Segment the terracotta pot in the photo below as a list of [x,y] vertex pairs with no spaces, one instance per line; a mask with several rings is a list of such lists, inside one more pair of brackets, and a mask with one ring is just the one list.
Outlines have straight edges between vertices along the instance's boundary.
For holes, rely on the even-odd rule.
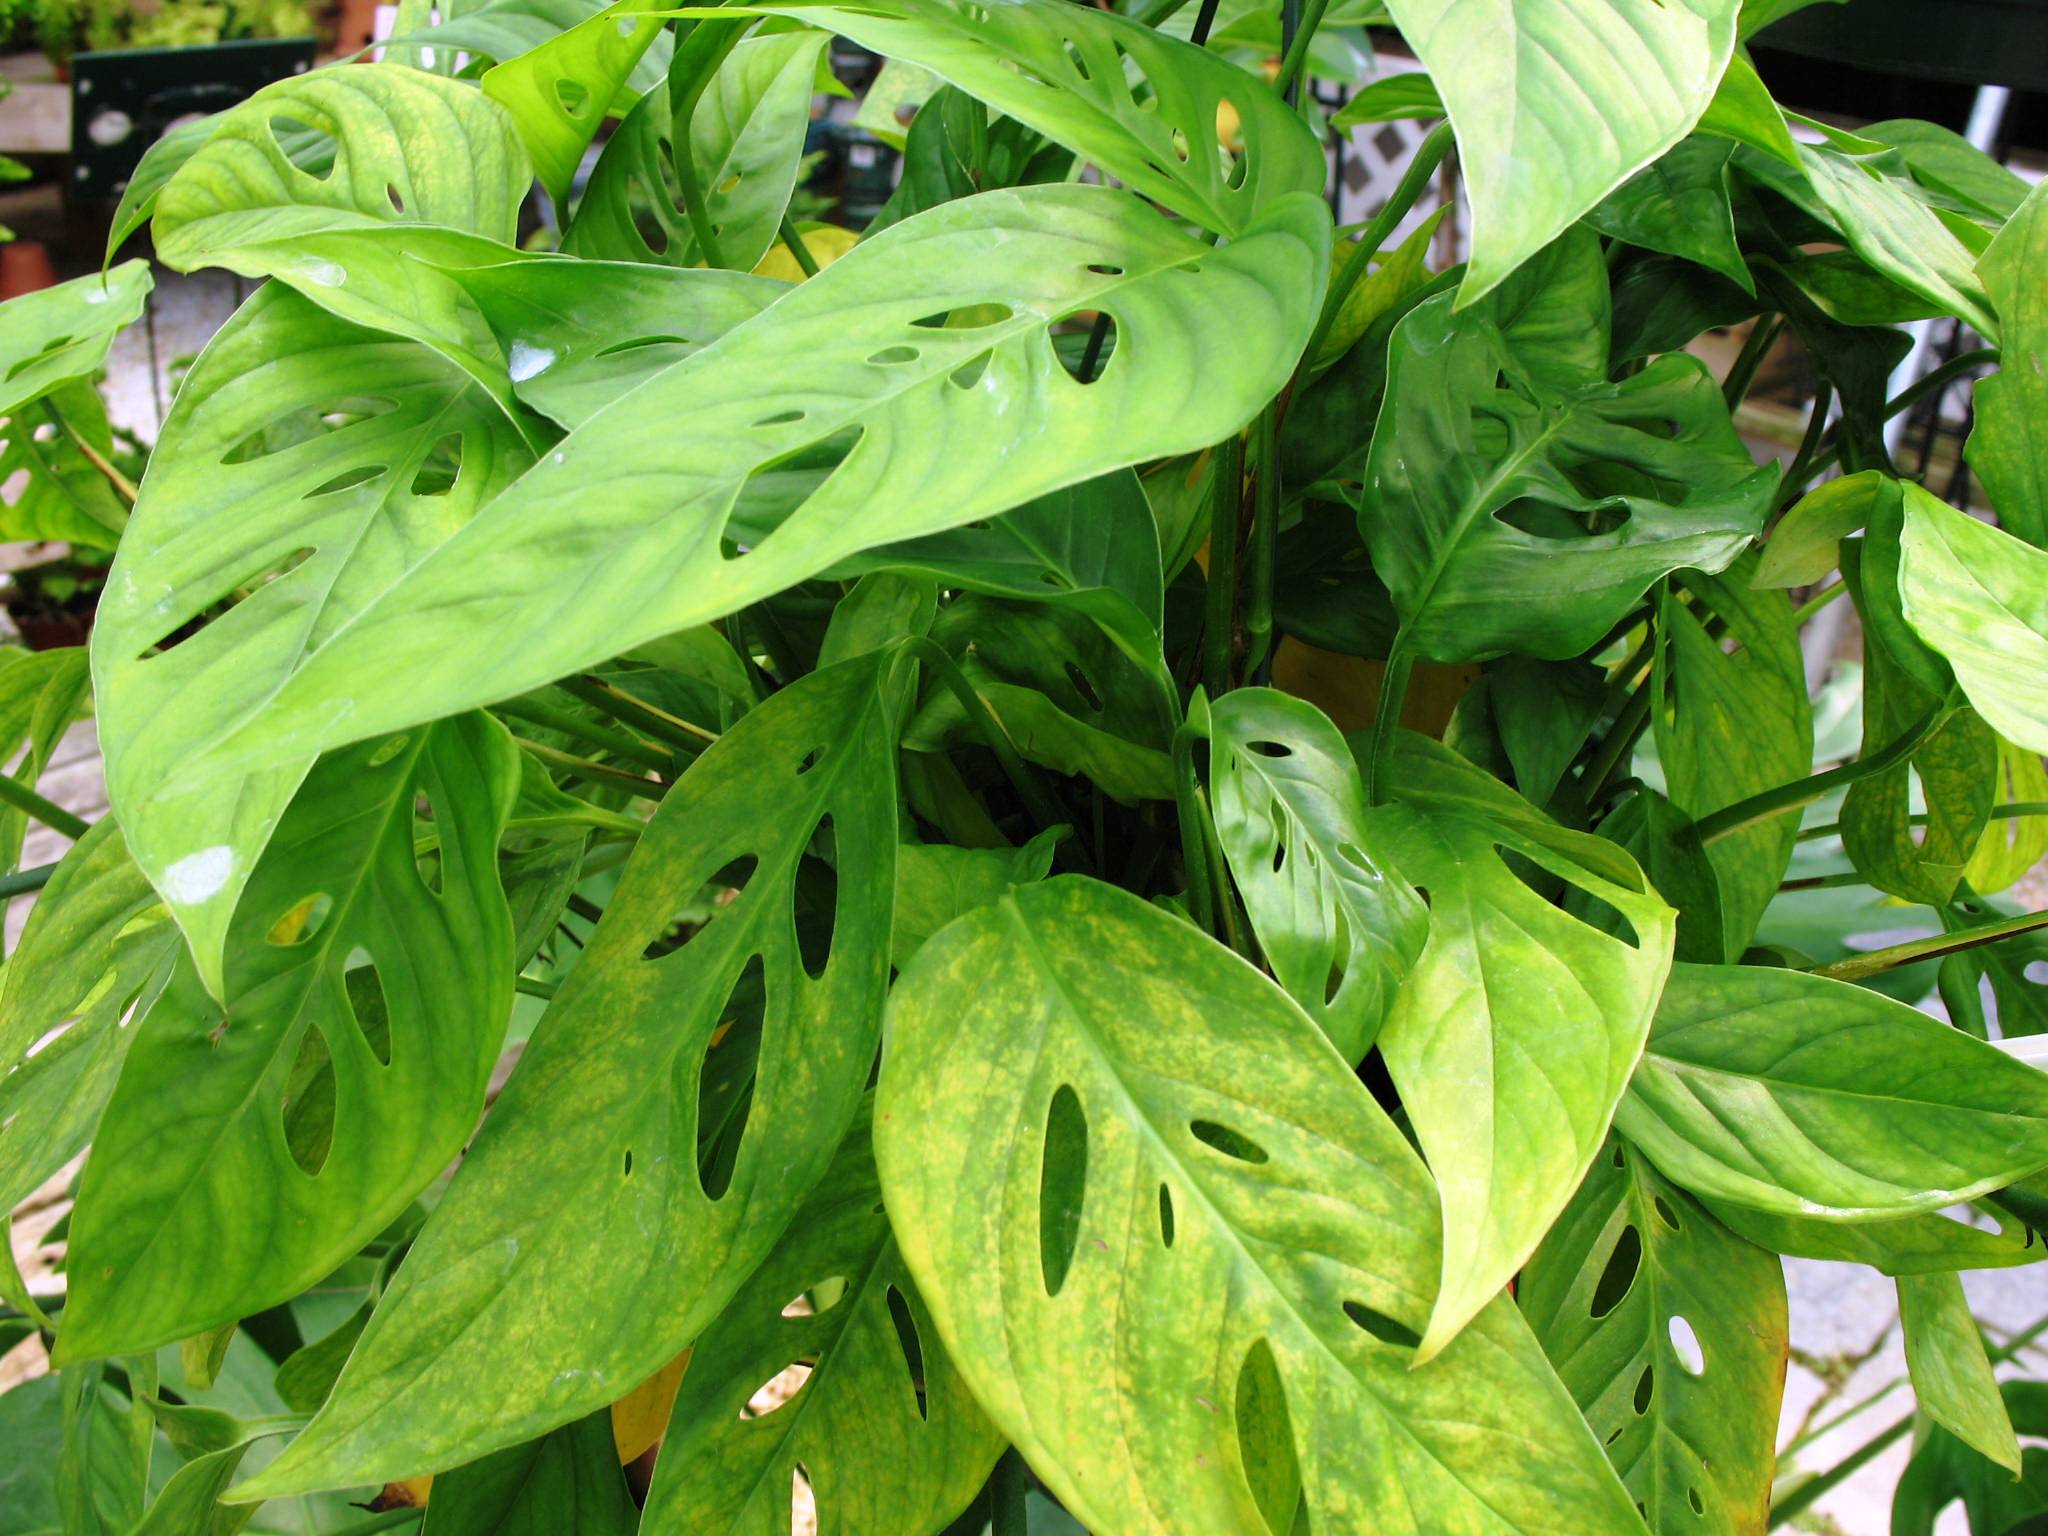
[[35,241],[18,241],[0,245],[0,302],[56,285],[58,279],[47,248],[43,243]]

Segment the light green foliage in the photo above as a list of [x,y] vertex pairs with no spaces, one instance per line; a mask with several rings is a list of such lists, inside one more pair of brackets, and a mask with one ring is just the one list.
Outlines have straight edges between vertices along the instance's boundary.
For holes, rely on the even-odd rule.
[[[150,294],[141,260],[0,306],[0,536],[70,543],[73,563],[10,573],[21,632],[93,618],[88,650],[0,651],[0,907],[16,946],[0,972],[0,1217],[61,1188],[76,1204],[0,1263],[0,1355],[41,1333],[59,1375],[0,1391],[0,1536],[629,1536],[1281,1536],[1765,1536],[1827,1485],[1803,1437],[1774,1454],[1788,1344],[1779,1255],[1865,1265],[1899,1281],[1918,1415],[1893,1530],[1919,1536],[1958,1498],[1975,1536],[2039,1536],[2048,1414],[2020,1345],[1979,1335],[1958,1272],[2035,1264],[2048,1231],[2046,914],[2019,912],[2048,839],[2048,514],[2041,502],[2044,202],[1950,130],[1793,123],[1736,43],[1798,0],[1351,0],[1177,7],[994,0],[402,0],[382,57],[284,79],[151,145],[114,213],[109,261],[148,223],[156,259],[257,283],[184,375],[155,444],[115,429],[98,376]],[[1967,451],[1991,516],[1904,481],[1886,445],[1893,374],[1917,321],[1966,323],[1998,348]],[[1423,67],[1358,90],[1337,126],[1447,117],[1366,228],[1331,228],[1325,106],[1391,24]],[[1787,388],[1816,397],[1789,453],[1747,443]],[[814,119],[850,47],[884,58],[862,100]],[[79,793],[87,721],[99,731],[110,811]]]

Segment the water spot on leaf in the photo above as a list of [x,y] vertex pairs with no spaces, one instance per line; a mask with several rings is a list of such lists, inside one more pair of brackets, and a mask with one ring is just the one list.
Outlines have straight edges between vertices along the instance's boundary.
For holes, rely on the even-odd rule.
[[1041,1272],[1048,1297],[1059,1295],[1077,1247],[1082,1218],[1087,1166],[1088,1134],[1085,1116],[1074,1088],[1063,1083],[1053,1095],[1048,1110],[1042,1156],[1039,1209]]

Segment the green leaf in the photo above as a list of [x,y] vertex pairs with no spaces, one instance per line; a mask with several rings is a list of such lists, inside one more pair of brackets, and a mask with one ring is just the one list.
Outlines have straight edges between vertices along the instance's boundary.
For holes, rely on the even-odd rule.
[[1350,1062],[1362,1060],[1423,946],[1430,914],[1411,886],[1370,853],[1364,792],[1356,761],[1338,729],[1313,705],[1272,689],[1244,688],[1227,693],[1210,705],[1211,779],[1217,833],[1272,973]]
[[997,187],[1025,185],[1064,179],[1074,157],[1013,118],[998,116],[991,122],[987,108],[966,93],[948,85],[929,98],[910,125],[903,148],[902,174],[895,189],[867,229],[868,236],[930,207]]
[[658,36],[667,29],[665,17],[645,14],[659,8],[656,0],[619,0],[536,48],[500,62],[481,77],[482,93],[510,112],[538,176],[559,210],[566,208],[572,180],[582,158],[606,120],[608,110]]
[[1665,1175],[1700,1196],[1789,1215],[1861,1221],[1934,1210],[1994,1189],[2048,1164],[2048,1076],[1974,1038],[1870,990],[1773,967],[1676,966],[1671,973],[1645,1055],[1615,1120],[1620,1131],[1647,1153]]
[[1640,1533],[1638,1518],[1511,1303],[1494,1303],[1436,1364],[1411,1369],[1438,1264],[1436,1200],[1421,1164],[1319,1030],[1277,987],[1179,918],[1104,884],[1066,876],[1021,890],[956,922],[925,947],[895,988],[876,1114],[876,1151],[892,1225],[947,1350],[990,1415],[1077,1520],[1100,1536],[1266,1530],[1244,1467],[1246,1368],[1281,1389],[1307,1517],[1320,1536],[1404,1529]]
[[1953,1272],[1900,1276],[1897,1285],[1906,1357],[1915,1395],[1924,1412],[1971,1447],[2017,1476],[2021,1473],[2021,1451],[1985,1350],[1983,1338],[1958,1277]]
[[[1441,1284],[1422,1344],[1422,1358],[1432,1358],[1500,1292],[1538,1244],[1596,1157],[1643,1045],[1675,941],[1675,918],[1624,852],[1611,843],[1557,825],[1497,781],[1435,742],[1405,732],[1397,742],[1391,804],[1371,812],[1368,849],[1380,863],[1426,894],[1429,936],[1380,1033],[1379,1046],[1441,1191],[1444,1235]],[[1583,916],[1551,904],[1561,890]]]
[[[305,647],[330,639],[398,575],[464,524],[479,505],[531,463],[524,445],[494,404],[463,373],[422,348],[339,321],[280,285],[256,293],[216,336],[181,387],[101,604],[94,639],[103,669],[99,717],[109,783],[132,852],[189,935],[202,978],[217,994],[228,920],[271,829],[313,760],[297,749],[223,799],[195,798],[149,773],[151,738],[169,726],[183,754],[228,731],[236,711],[275,687]],[[152,649],[238,590],[248,595],[225,616],[166,652]]]
[[1840,540],[1863,529],[1870,517],[1873,503],[1886,479],[1876,470],[1867,470],[1826,481],[1800,498],[1774,525],[1757,564],[1751,585],[1760,588],[1783,589],[1814,586],[1838,569]]
[[[478,57],[503,63],[543,46],[607,8],[608,0],[491,0],[476,6],[446,4],[419,7],[435,22],[423,27],[405,13],[412,0],[402,0],[396,33],[382,42],[385,58],[425,69],[420,50],[433,49],[437,74],[453,74],[458,59],[466,65]],[[663,86],[672,60],[671,40],[659,36],[632,69],[624,93],[638,96]]]
[[1778,1259],[1727,1230],[1690,1197],[1668,1184],[1637,1154],[1618,1141],[1601,1157],[1525,1271],[1517,1291],[1518,1302],[1654,1532],[1744,1536],[1765,1529],[1775,1466],[1775,1443],[1788,1349],[1787,1297]]
[[[724,267],[748,270],[773,246],[799,172],[819,58],[830,39],[824,32],[799,30],[749,38],[738,44],[717,71],[690,118],[688,150]],[[673,156],[677,153],[669,91],[653,91],[642,98],[607,142],[564,237],[563,250],[577,255],[690,267],[707,262],[683,209]]]
[[1699,122],[1699,132],[1715,134],[1758,149],[1796,168],[1799,164],[1798,149],[1784,115],[1744,52],[1739,49],[1731,58],[1716,93]]
[[2006,225],[1978,263],[1977,272],[1999,316],[2003,335],[2003,367],[1977,384],[1972,395],[1976,425],[1966,445],[1966,454],[2007,531],[2037,547],[2048,547],[2048,294],[2044,294],[2039,274],[2048,269],[2048,194],[2037,190]]
[[6,1444],[10,1454],[0,1460],[0,1536],[53,1536],[63,1530],[53,1473],[63,1445],[64,1377],[46,1375],[16,1384],[0,1396],[0,1444]]
[[1890,1277],[1958,1270],[2004,1268],[2036,1263],[2048,1256],[2041,1241],[2022,1222],[2007,1216],[1995,1231],[1935,1211],[1889,1220],[1844,1222],[1789,1215],[1712,1201],[1709,1208],[1724,1225],[1760,1246],[1788,1256],[1867,1265]]
[[[640,1528],[650,1536],[726,1536],[730,1533],[779,1533],[791,1519],[792,1479],[800,1474],[814,1493],[825,1529],[934,1534],[962,1511],[985,1480],[1004,1444],[942,1348],[929,1312],[910,1277],[885,1214],[871,1146],[869,1106],[865,1104],[831,1165],[779,1244],[697,1342],[679,1392]],[[793,1365],[807,1368],[786,1401],[753,1410],[749,1400]]]
[[[8,776],[23,786],[34,788],[71,723],[90,706],[86,653],[79,646],[32,652],[9,646],[0,648],[0,761],[13,764]],[[10,804],[0,808],[0,860],[11,869],[18,861],[29,819],[23,809]]]
[[[1432,280],[1424,264],[1446,209],[1441,208],[1427,217],[1395,247],[1371,257],[1371,270],[1355,283],[1342,304],[1313,362],[1314,368],[1328,368],[1356,344],[1381,317],[1406,308]],[[1332,254],[1332,277],[1349,260],[1350,251],[1341,249]]]
[[1724,139],[1703,135],[1687,138],[1606,196],[1586,216],[1588,222],[1604,234],[1641,248],[1675,255],[1721,273],[1746,291],[1753,291],[1753,280],[1737,243],[1730,197],[1729,162],[1734,146]]
[[135,1031],[119,1027],[124,1014],[137,999],[161,989],[179,944],[174,929],[164,921],[155,893],[129,858],[116,823],[107,816],[68,851],[32,910],[0,992],[0,1189],[0,1207],[10,1211],[83,1149],[93,1134]]
[[[302,242],[312,234],[404,223],[435,226],[511,245],[531,172],[511,119],[473,86],[391,64],[355,64],[277,81],[221,115],[208,141],[181,166],[158,195],[152,229],[158,258],[180,271],[204,264],[223,265],[250,277],[277,276],[315,297],[336,285],[331,263],[307,258]],[[304,126],[332,136],[336,158],[323,175],[300,168],[286,149],[282,136]]]
[[0,306],[5,322],[0,331],[0,417],[8,416],[67,382],[92,379],[104,366],[108,348],[117,333],[140,317],[154,282],[147,261],[131,260],[103,274],[94,274],[21,295]]
[[1331,128],[1342,133],[1370,123],[1436,118],[1446,115],[1442,100],[1430,75],[1422,71],[1411,71],[1378,78],[1361,87],[1330,120]]
[[1676,808],[1668,798],[1645,786],[1638,788],[1599,824],[1600,835],[1622,845],[1638,863],[1653,889],[1678,911],[1674,955],[1677,960],[1717,964],[1726,954],[1726,935],[1719,882],[1713,861],[1692,820]]
[[13,501],[0,503],[0,538],[10,542],[60,541],[109,551],[117,545],[129,511],[100,468],[91,461],[72,436],[74,432],[106,460],[112,456],[113,442],[104,404],[93,382],[73,379],[0,420],[0,484],[8,485]]
[[[497,875],[496,849],[518,779],[510,738],[488,717],[472,715],[326,757],[306,779],[249,884],[230,931],[224,1007],[212,1002],[187,964],[140,1026],[96,1137],[71,1227],[72,1282],[61,1349],[67,1359],[145,1349],[264,1310],[318,1282],[375,1235],[460,1151],[478,1116],[511,1003],[511,923]],[[415,854],[415,800],[426,800],[438,847],[424,867]]]
[[[1689,605],[1668,588],[1657,607],[1658,642],[1651,681],[1654,736],[1673,805],[1695,822],[1745,798],[1806,777],[1813,767],[1812,716],[1791,602],[1780,592],[1754,589],[1756,559],[1749,554],[1716,578],[1688,572],[1675,583],[1695,600]],[[1737,958],[1749,944],[1789,865],[1798,832],[1796,816],[1779,816],[1717,839],[1705,847],[1719,886],[1723,923],[1721,958]]]
[[[2048,852],[2048,817],[2032,816],[1991,819],[1962,876],[1973,892],[1987,896],[2006,890],[2026,875]],[[2039,753],[2025,752],[2001,737],[1996,739],[1997,765],[1994,775],[1994,801],[1997,806],[2048,801],[2048,769]]]
[[2032,190],[2025,179],[1956,132],[1930,122],[1902,119],[1861,126],[1857,131],[1860,137],[1899,149],[1915,182],[1952,200],[1955,207],[1999,225],[2015,217]]
[[897,851],[894,916],[891,938],[891,963],[902,969],[925,942],[959,916],[1000,899],[1012,887],[1043,879],[1049,873],[1061,829],[1048,829],[1021,848],[1001,850],[943,845],[902,844]]
[[[447,1192],[399,1270],[328,1402],[304,1436],[235,1496],[269,1496],[436,1471],[527,1440],[617,1400],[664,1365],[708,1325],[780,1237],[853,1119],[875,1054],[888,955],[896,825],[894,751],[879,655],[806,676],[747,714],[691,767],[662,801],[601,920]],[[740,892],[677,946],[676,910],[705,888]],[[836,868],[836,900],[824,864],[805,853],[815,846]],[[592,1270],[590,1253],[637,1256]]]
[[[1894,1499],[1891,1529],[1895,1536],[1934,1536],[1941,1517],[1960,1501],[1972,1536],[2041,1536],[2041,1517],[2048,1512],[2048,1451],[2029,1445],[2023,1455],[2024,1478],[2016,1480],[2010,1470],[1985,1458],[1939,1426],[1931,1426],[1899,1480]],[[2002,1397],[2018,1431],[2036,1438],[2048,1436],[2048,1383],[2012,1380],[2002,1385]]]
[[[1597,642],[1660,576],[1683,566],[1717,571],[1736,557],[1759,529],[1778,478],[1776,467],[1757,468],[1733,430],[1719,387],[1696,359],[1669,354],[1619,383],[1607,382],[1604,304],[1592,345],[1598,364],[1591,370],[1535,338],[1553,321],[1542,304],[1517,310],[1497,300],[1459,313],[1445,294],[1422,304],[1397,326],[1391,344],[1388,385],[1367,465],[1359,519],[1377,572],[1391,592],[1413,655],[1439,661],[1482,659],[1511,650],[1553,659],[1575,655]],[[1588,336],[1582,310],[1572,319],[1577,338]]]
[[1499,0],[1480,11],[1447,0],[1387,0],[1393,19],[1437,85],[1455,128],[1473,212],[1473,256],[1460,301],[1472,304],[1616,188],[1684,138],[1710,104],[1734,50],[1738,0],[1517,0]]
[[[993,7],[952,0],[861,0],[844,4],[776,4],[765,7],[838,32],[886,56],[915,63],[1101,168],[1131,190],[1216,233],[1237,237],[1250,230],[1271,207],[1298,192],[1321,192],[1327,173],[1323,148],[1299,117],[1272,89],[1222,57],[1113,13],[1051,0],[1022,0]],[[1243,138],[1243,153],[1228,151],[1218,141],[1218,108],[1226,103],[1235,111]]]
[[1905,617],[1919,637],[1948,662],[1969,702],[1998,733],[2029,752],[2048,753],[2048,554],[1941,502],[1916,484],[1907,483],[1899,590]]
[[107,1381],[108,1365],[103,1362],[84,1363],[60,1373],[63,1391],[63,1448],[56,1467],[56,1493],[66,1536],[127,1536],[141,1515],[146,1495],[154,1433],[152,1415],[141,1395],[144,1374],[152,1391],[155,1378],[139,1359],[126,1362],[132,1396],[123,1396]]
[[[379,509],[417,515],[442,506],[434,532],[451,528],[516,454],[492,405],[429,355],[331,328],[262,293],[215,342],[183,391],[96,627],[111,793],[138,860],[178,907],[206,975],[216,972],[221,919],[310,754],[531,689],[640,643],[724,615],[871,547],[958,526],[1119,467],[1204,446],[1237,429],[1285,383],[1305,344],[1329,229],[1327,209],[1307,196],[1275,206],[1265,223],[1218,250],[1180,232],[1126,193],[1084,185],[1002,191],[949,204],[889,230],[588,421],[479,515],[431,547],[427,536],[368,560],[306,526],[301,496],[346,469],[386,466],[386,473],[334,496],[336,535],[380,527]],[[418,370],[415,405],[343,430],[352,458],[317,449],[223,467],[219,459],[277,413],[281,375],[310,407],[356,393],[390,399],[397,369]],[[720,547],[735,496],[757,472],[851,429],[862,438],[835,473],[734,559]],[[1117,315],[1120,342],[1100,377],[1082,387],[1053,358],[1049,325],[1084,309]],[[201,635],[146,661],[148,647],[291,550],[317,552]],[[465,471],[448,497],[413,498],[401,490],[443,434],[463,431]],[[256,330],[264,315],[365,365],[356,383]],[[183,884],[168,871],[217,846],[230,849],[220,883]],[[925,328],[916,320],[988,302],[1008,315],[973,329]],[[251,508],[249,483],[293,470],[293,499]],[[223,519],[250,555],[230,566],[221,556]],[[564,585],[580,589],[580,621],[559,615]],[[976,443],[975,453],[909,452],[939,442]],[[1230,370],[1203,371],[1209,349],[1228,350]],[[303,612],[328,580],[331,600]]]
[[633,1536],[638,1514],[617,1459],[609,1411],[590,1414],[526,1444],[511,1447],[436,1477],[421,1536]]

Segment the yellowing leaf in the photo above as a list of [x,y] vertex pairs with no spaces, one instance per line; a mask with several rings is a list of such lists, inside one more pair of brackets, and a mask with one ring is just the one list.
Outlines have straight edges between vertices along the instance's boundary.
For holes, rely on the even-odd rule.
[[[799,233],[808,252],[821,271],[853,249],[859,238],[857,232],[838,226],[820,223],[803,226]],[[794,282],[803,282],[808,275],[785,242],[778,240],[753,268],[754,274]]]
[[611,1424],[619,1459],[622,1465],[635,1461],[658,1443],[664,1434],[691,1352],[688,1347],[611,1407]]

